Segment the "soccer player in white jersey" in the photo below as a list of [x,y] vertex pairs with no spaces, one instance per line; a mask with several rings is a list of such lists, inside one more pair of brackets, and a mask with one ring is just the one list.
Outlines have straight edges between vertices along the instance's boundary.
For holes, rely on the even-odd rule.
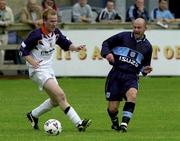
[[31,123],[34,129],[39,129],[38,124],[38,118],[43,114],[49,111],[54,107],[59,106],[80,131],[84,131],[90,124],[92,120],[86,119],[82,120],[77,113],[73,108],[68,102],[65,95],[63,89],[59,85],[55,77],[54,71],[51,66],[54,52],[55,52],[55,44],[58,44],[63,50],[79,51],[85,47],[84,45],[77,46],[73,45],[71,41],[65,37],[57,27],[56,27],[58,19],[56,11],[52,9],[47,9],[43,14],[43,23],[42,27],[31,32],[27,38],[22,42],[20,49],[20,55],[24,57],[27,62],[29,69],[29,74],[30,78],[38,84],[40,88],[45,90],[49,97],[49,98],[37,107],[27,114],[27,117]]

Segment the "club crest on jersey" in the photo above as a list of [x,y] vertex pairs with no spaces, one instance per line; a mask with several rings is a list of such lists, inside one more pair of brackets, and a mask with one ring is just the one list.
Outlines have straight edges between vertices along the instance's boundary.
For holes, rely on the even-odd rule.
[[136,52],[131,51],[130,53],[130,57],[134,58],[136,56]]

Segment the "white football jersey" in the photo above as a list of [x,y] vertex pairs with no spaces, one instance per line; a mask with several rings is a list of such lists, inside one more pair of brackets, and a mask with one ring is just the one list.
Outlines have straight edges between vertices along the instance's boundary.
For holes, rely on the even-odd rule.
[[29,66],[29,71],[30,75],[35,71],[40,71],[43,69],[47,69],[52,73],[54,73],[51,67],[53,58],[54,56],[56,44],[58,44],[61,48],[65,50],[69,50],[69,46],[73,43],[63,35],[62,34],[59,29],[55,28],[57,29],[55,31],[48,34],[48,35],[42,32],[41,28],[30,33],[30,34],[27,39],[26,39],[22,42],[20,50],[20,54],[23,56],[31,55],[35,60],[40,61],[40,67],[36,69],[33,69],[31,63],[30,65],[27,61],[28,68]]

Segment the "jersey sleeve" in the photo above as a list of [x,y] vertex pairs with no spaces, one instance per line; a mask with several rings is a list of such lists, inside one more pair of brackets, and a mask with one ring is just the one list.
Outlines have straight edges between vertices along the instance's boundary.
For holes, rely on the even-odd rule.
[[149,50],[148,50],[142,63],[141,74],[142,72],[143,76],[146,76],[147,74],[143,72],[143,68],[146,66],[150,66],[151,64],[152,51],[152,47],[153,46],[149,45]]
[[68,51],[70,46],[72,43],[69,39],[65,36],[57,29],[56,30],[56,34],[58,34],[58,35],[57,39],[56,44],[58,44],[63,50]]
[[38,40],[37,32],[33,31],[34,32],[31,32],[28,36],[21,44],[19,54],[22,56],[26,56],[31,54],[31,50],[35,48],[36,48],[36,47]]
[[142,64],[143,66],[147,66],[151,65],[151,61],[152,53],[152,47],[153,46],[149,45],[149,50],[147,52]]
[[105,58],[107,54],[111,53],[111,50],[118,45],[118,43],[122,40],[123,36],[123,33],[119,33],[119,34],[114,35],[109,38],[102,43],[101,55]]

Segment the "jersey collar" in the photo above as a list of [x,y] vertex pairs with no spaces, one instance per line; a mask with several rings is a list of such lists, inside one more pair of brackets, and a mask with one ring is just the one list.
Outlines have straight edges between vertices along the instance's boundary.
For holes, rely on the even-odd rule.
[[52,35],[54,34],[52,33],[48,33],[48,31],[47,31],[44,23],[41,28],[42,33],[46,36],[49,37]]
[[138,44],[138,42],[141,42],[146,40],[146,35],[144,35],[144,37],[140,39],[135,39],[133,32],[131,32],[131,38],[134,38]]

